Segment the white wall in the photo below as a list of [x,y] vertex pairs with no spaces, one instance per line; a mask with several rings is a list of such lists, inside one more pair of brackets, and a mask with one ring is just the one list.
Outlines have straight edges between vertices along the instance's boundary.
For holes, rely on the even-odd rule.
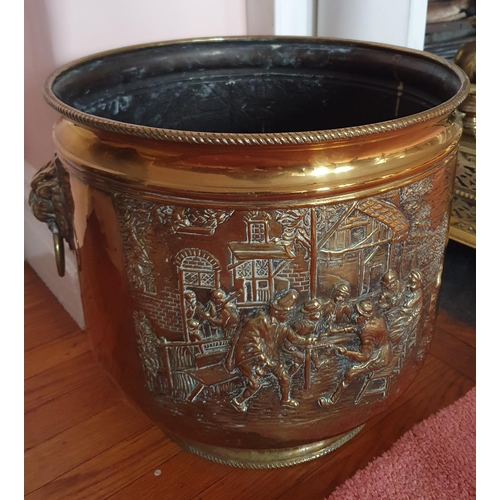
[[52,158],[54,149],[51,136],[52,127],[58,114],[45,104],[42,93],[43,84],[48,75],[58,67],[73,60],[93,53],[135,44],[183,38],[242,35],[247,34],[246,17],[246,0],[29,0],[25,0],[25,88],[25,110],[24,114],[25,130],[25,257],[80,326],[84,325],[74,256],[66,246],[66,276],[62,279],[58,277],[54,260],[51,233],[45,225],[39,222],[32,216],[27,203],[31,178],[40,167]]
[[317,36],[351,39],[397,45],[422,50],[424,46],[427,6],[428,0],[317,0]]
[[246,34],[246,0],[84,0],[45,0],[50,30],[55,63],[60,65],[79,57],[101,51],[135,44],[165,40],[196,37],[242,35]]
[[247,0],[247,13],[248,33],[254,35],[281,35],[333,37],[391,44],[422,50],[424,43],[428,0]]

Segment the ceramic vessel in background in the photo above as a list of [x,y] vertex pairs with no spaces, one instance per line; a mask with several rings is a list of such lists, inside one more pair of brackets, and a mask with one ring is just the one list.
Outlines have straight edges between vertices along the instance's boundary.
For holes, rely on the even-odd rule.
[[34,179],[31,203],[36,216],[47,223],[54,234],[59,271],[64,272],[64,239],[76,250],[86,325],[98,359],[125,395],[183,447],[204,457],[230,465],[248,467],[280,467],[319,457],[352,438],[367,420],[389,407],[409,385],[424,361],[431,337],[447,234],[458,143],[463,126],[455,110],[468,93],[468,81],[462,70],[431,54],[382,45],[330,39],[274,38],[189,40],[132,47],[88,57],[59,69],[46,81],[46,101],[62,115],[53,130],[56,156]]

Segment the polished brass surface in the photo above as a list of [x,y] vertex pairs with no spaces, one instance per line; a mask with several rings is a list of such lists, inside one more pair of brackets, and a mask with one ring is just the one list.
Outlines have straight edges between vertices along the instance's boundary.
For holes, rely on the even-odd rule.
[[454,59],[454,63],[458,65],[462,69],[463,69],[472,84],[476,84],[476,41],[474,40],[464,45],[457,53]]
[[464,134],[460,142],[458,156],[456,177],[450,223],[450,238],[471,247],[476,248],[476,148],[475,137]]
[[471,247],[476,248],[476,83],[476,42],[472,41],[463,46],[458,52],[455,58],[455,63],[465,71],[471,82],[470,90],[468,95],[458,108],[462,115],[464,133],[460,141],[454,194],[450,225],[450,238]]
[[471,83],[469,93],[465,99],[460,105],[458,109],[463,113],[464,134],[469,134],[475,137],[476,131],[476,41],[474,40],[464,45],[457,53],[454,59],[455,64],[465,71]]
[[56,265],[58,272],[59,276],[62,277],[65,275],[65,256],[64,243],[63,239],[61,235],[58,231],[54,231],[53,234],[54,251],[55,255]]
[[176,442],[185,449],[206,459],[225,465],[236,467],[254,469],[268,469],[285,467],[295,465],[316,459],[335,450],[347,442],[358,434],[364,426],[362,425],[355,429],[339,436],[318,442],[290,448],[282,449],[274,449],[262,450],[229,448],[207,445],[202,445],[181,438],[173,437]]
[[425,176],[433,168],[436,161],[445,161],[454,152],[461,129],[461,121],[454,113],[449,119],[428,128],[419,127],[407,137],[403,131],[381,134],[368,142],[360,138],[318,147],[308,145],[263,147],[226,147],[170,144],[167,149],[160,143],[150,143],[132,138],[125,143],[119,141],[118,137],[96,131],[89,131],[64,119],[58,122],[54,130],[55,145],[71,167],[74,176],[103,190],[136,193],[141,191],[146,198],[157,201],[167,194],[180,204],[205,205],[226,207],[228,202],[255,202],[264,206],[291,200],[294,205],[309,204],[311,198],[315,204],[323,203],[329,199],[344,200],[376,193]]
[[[468,80],[459,68],[424,53],[375,44],[319,39],[261,38],[170,42],[96,55],[59,70],[47,81],[46,98],[62,115],[53,132],[59,163],[67,178],[61,193],[75,204],[67,211],[77,252],[86,324],[96,355],[124,393],[167,433],[196,454],[236,466],[265,467],[289,465],[318,457],[345,442],[372,416],[386,409],[410,384],[429,350],[447,236],[458,145],[463,126],[455,110],[468,92]],[[193,124],[194,130],[154,127],[174,123]],[[163,87],[179,92],[174,103],[171,97]],[[356,105],[369,95],[373,106]],[[295,89],[294,103],[282,89]],[[96,78],[102,72],[113,75],[108,81]]]

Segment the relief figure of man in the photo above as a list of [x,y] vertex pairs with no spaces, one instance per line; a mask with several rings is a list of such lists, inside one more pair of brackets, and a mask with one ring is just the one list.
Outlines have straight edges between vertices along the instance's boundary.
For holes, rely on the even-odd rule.
[[[272,302],[270,316],[263,311],[261,311],[244,325],[241,331],[234,336],[225,366],[231,374],[237,368],[244,377],[246,385],[242,393],[231,400],[232,406],[239,411],[246,412],[248,408],[248,401],[258,392],[262,385],[263,377],[270,373],[277,379],[281,393],[280,404],[287,406],[294,407],[298,406],[298,402],[290,396],[290,379],[300,366],[301,358],[293,349],[293,343],[297,340],[294,331],[286,324],[287,316],[292,311],[299,294],[294,290],[290,290]],[[288,372],[285,362],[285,352],[292,360],[292,366]]]
[[349,303],[350,291],[348,284],[344,283],[339,283],[333,288],[331,299],[326,302],[324,308],[324,315],[329,326],[333,326],[333,324],[339,324],[349,322],[353,313],[353,307],[351,303]]
[[296,341],[296,344],[307,346],[311,352],[311,360],[316,369],[320,369],[327,360],[320,360],[317,351],[313,346],[322,332],[319,331],[321,325],[320,320],[322,316],[322,312],[323,306],[319,299],[310,299],[302,306],[301,311],[303,315],[303,318],[292,325],[293,330],[297,333],[297,338],[301,339],[300,343]]
[[375,316],[373,303],[369,300],[362,300],[355,305],[359,315],[357,321],[359,329],[359,335],[361,343],[359,351],[351,351],[341,347],[337,348],[338,352],[355,362],[346,370],[343,380],[336,391],[330,397],[322,396],[318,399],[318,405],[325,407],[336,403],[342,393],[356,377],[360,375],[370,373],[385,367],[391,362],[393,353],[389,337],[389,333],[385,319],[381,316]]
[[388,311],[401,305],[404,297],[405,289],[404,283],[399,280],[396,272],[392,270],[388,270],[382,277],[382,292],[378,304],[379,308],[384,311]]
[[203,314],[203,316],[211,326],[219,332],[222,337],[229,338],[233,335],[239,322],[239,315],[238,310],[234,304],[230,302],[234,297],[229,296],[221,289],[217,289],[212,292],[211,299],[207,304],[206,310]]

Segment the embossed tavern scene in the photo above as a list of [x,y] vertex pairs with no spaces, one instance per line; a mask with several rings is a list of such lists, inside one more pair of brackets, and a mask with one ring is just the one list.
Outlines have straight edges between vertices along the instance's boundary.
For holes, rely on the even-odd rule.
[[[381,196],[326,206],[261,210],[193,208],[149,202],[122,195],[114,196],[126,258],[125,269],[133,295],[137,354],[142,364],[144,384],[159,411],[172,413],[175,418],[195,411],[202,420],[205,412],[217,423],[264,430],[271,422],[287,421],[287,427],[308,425],[311,418],[327,420],[349,406],[348,421],[363,420],[366,402],[376,403],[403,391],[399,375],[404,364],[419,365],[431,336],[431,323],[418,325],[433,316],[442,260],[438,257],[445,244],[448,214],[427,201],[438,190],[445,190],[445,176],[452,175],[452,168]],[[445,205],[450,194],[441,194]]]

